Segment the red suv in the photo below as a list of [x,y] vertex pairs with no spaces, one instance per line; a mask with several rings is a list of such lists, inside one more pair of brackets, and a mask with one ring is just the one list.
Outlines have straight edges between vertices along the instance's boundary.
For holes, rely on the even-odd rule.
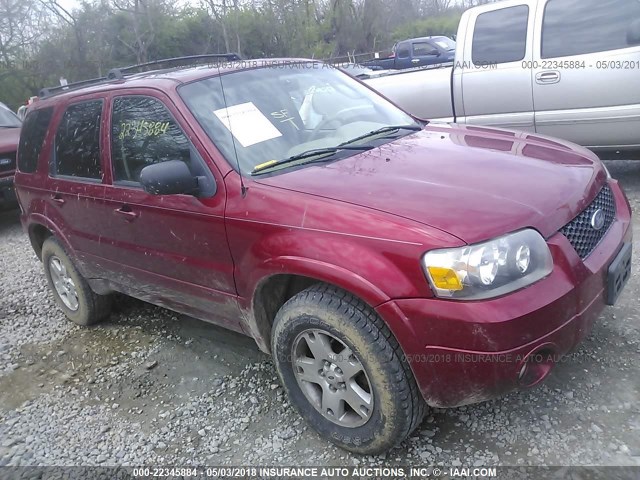
[[9,108],[0,103],[0,206],[12,205],[15,206],[16,197],[14,191],[14,177],[16,165],[16,152],[20,134],[21,121]]
[[614,303],[630,274],[632,233],[630,207],[621,188],[593,153],[570,143],[521,132],[426,122],[412,117],[348,74],[315,61],[267,61],[161,70],[126,76],[119,70],[92,84],[45,92],[27,116],[20,141],[16,182],[23,224],[59,306],[72,321],[86,326],[108,316],[111,292],[121,292],[252,336],[263,351],[270,352],[291,402],[318,432],[343,448],[360,453],[383,452],[407,437],[422,419],[426,406],[451,407],[477,402],[544,380],[556,361],[583,340],[604,305]]

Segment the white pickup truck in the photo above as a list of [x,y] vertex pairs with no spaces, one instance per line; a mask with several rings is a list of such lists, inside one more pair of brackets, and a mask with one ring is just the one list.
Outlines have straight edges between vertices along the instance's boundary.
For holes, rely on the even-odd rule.
[[463,14],[459,26],[454,66],[442,68],[391,73],[364,81],[414,115],[431,120],[512,128],[563,138],[590,148],[605,158],[640,157],[640,0],[509,0],[472,8]]

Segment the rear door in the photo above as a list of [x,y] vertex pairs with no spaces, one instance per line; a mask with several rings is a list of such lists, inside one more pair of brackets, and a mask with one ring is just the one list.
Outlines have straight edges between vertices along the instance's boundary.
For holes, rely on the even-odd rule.
[[537,1],[526,0],[524,1],[508,1],[472,10],[467,15],[469,28],[464,40],[464,58],[461,65],[459,60],[455,75],[461,75],[461,86],[463,102],[463,112],[457,111],[458,122],[463,123],[506,127],[531,131],[535,130],[532,92],[532,82],[531,69],[527,68],[532,58],[532,41]]
[[100,245],[101,217],[95,213],[100,211],[104,189],[103,180],[104,174],[101,162],[102,151],[104,146],[101,141],[100,131],[103,120],[104,98],[78,98],[68,104],[55,126],[54,142],[49,155],[49,180],[46,182],[49,192],[45,199],[47,216],[62,232],[71,245],[80,263],[80,268],[84,270],[82,264],[90,255],[99,255]]
[[640,146],[640,2],[636,0],[549,0],[538,12],[537,24],[542,26],[534,45],[534,82],[533,86],[536,130],[540,133],[556,136],[590,147],[609,147]]
[[[156,304],[166,306],[206,320],[214,321],[233,329],[240,330],[232,261],[224,224],[224,209],[226,197],[222,178],[217,170],[213,171],[206,159],[206,154],[186,125],[178,122],[178,114],[168,99],[153,91],[142,91],[138,94],[114,96],[110,105],[110,123],[108,132],[111,162],[110,183],[105,190],[105,199],[108,207],[102,220],[111,226],[105,244],[104,254],[112,268],[121,273],[114,278],[123,287],[135,290],[135,295]],[[171,160],[180,160],[186,162],[194,176],[211,176],[217,188],[199,198],[189,195],[152,195],[145,192],[140,185],[140,172],[148,165]]]

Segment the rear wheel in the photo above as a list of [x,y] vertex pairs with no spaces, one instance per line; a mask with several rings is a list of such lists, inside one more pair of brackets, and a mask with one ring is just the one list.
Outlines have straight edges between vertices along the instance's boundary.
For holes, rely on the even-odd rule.
[[48,284],[56,302],[70,320],[79,325],[85,326],[93,324],[105,318],[110,313],[111,301],[110,296],[99,295],[92,291],[89,285],[78,271],[62,246],[56,238],[50,236],[44,243],[42,249],[42,259]]
[[424,415],[425,405],[420,395],[412,373],[404,360],[399,345],[385,324],[370,307],[348,293],[329,285],[317,284],[291,298],[277,314],[272,333],[272,348],[278,372],[292,403],[306,420],[323,436],[344,449],[363,454],[375,454],[388,450],[403,440],[418,426]]

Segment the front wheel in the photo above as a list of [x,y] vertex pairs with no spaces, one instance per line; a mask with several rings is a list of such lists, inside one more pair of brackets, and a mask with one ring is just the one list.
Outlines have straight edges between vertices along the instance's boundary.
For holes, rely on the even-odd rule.
[[291,298],[277,313],[272,333],[272,349],[278,372],[291,401],[305,419],[323,436],[342,448],[360,454],[376,454],[388,450],[409,436],[422,420],[425,407],[412,373],[403,358],[400,347],[386,325],[371,308],[350,294],[329,285],[317,284]]

